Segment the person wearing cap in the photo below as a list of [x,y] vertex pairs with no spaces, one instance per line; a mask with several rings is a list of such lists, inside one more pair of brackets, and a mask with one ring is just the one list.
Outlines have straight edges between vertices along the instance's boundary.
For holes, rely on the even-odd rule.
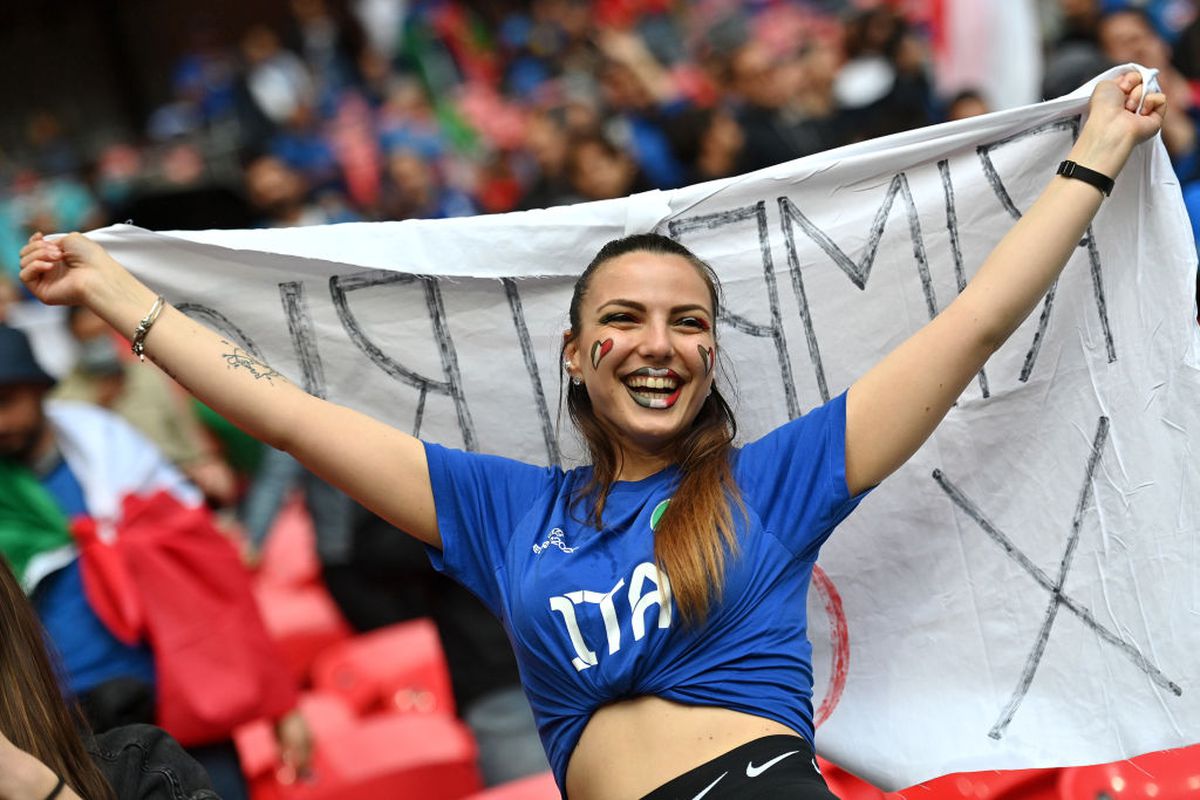
[[[120,639],[92,605],[71,525],[89,517],[99,529],[118,534],[126,498],[164,492],[178,501],[181,508],[197,508],[202,502],[201,493],[163,457],[156,447],[117,415],[95,405],[49,400],[55,381],[36,361],[25,332],[0,324],[0,556],[6,560],[28,595],[48,636],[60,654],[66,693],[78,699],[96,731],[155,719],[156,664],[154,654],[144,640],[131,643]],[[231,743],[219,743],[190,751],[205,766],[223,798],[245,797],[240,768]],[[281,745],[291,759],[306,765],[310,743],[304,721],[285,706],[269,712],[280,717]]]

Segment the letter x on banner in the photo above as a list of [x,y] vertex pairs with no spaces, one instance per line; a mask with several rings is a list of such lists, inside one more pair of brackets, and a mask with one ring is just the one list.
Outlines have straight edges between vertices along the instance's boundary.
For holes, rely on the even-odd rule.
[[[1198,526],[1200,431],[1200,352],[1193,297],[1197,258],[1176,178],[1160,141],[1140,145],[1061,276],[1038,308],[984,367],[928,443],[841,526],[822,552],[807,613],[814,652],[817,746],[829,757],[882,786],[899,787],[953,771],[1101,762],[1200,741]],[[711,263],[724,281],[727,303],[718,324],[718,374],[733,394],[744,439],[751,439],[844,391],[863,372],[952,301],[998,240],[1047,184],[1079,130],[1091,85],[1053,101],[866,142],[731,179],[611,201],[468,219],[353,224],[296,229],[155,234],[125,225],[103,229],[95,237],[177,306],[318,395],[359,408],[401,428],[442,444],[566,466],[579,460],[580,445],[559,421],[559,347],[573,280],[605,240],[651,229],[677,238]]]

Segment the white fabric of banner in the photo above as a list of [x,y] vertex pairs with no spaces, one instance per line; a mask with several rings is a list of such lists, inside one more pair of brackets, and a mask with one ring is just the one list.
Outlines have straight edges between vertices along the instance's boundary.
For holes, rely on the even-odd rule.
[[[900,787],[948,772],[1100,762],[1200,741],[1199,523],[1200,349],[1193,297],[1197,258],[1175,175],[1158,140],[1139,147],[1056,286],[977,377],[928,443],[845,522],[823,550],[808,612],[815,653],[818,747],[828,757],[884,787]],[[719,327],[721,379],[733,387],[743,440],[751,439],[837,394],[951,301],[994,245],[1046,184],[1077,133],[1091,85],[1061,99],[858,144],[736,178],[612,201],[478,218],[265,230],[159,234],[119,225],[94,233],[115,256],[186,312],[216,328],[305,387],[434,441],[543,463],[578,459],[580,447],[558,422],[561,341],[573,279],[605,240],[651,228],[673,235],[712,263],[723,280],[728,303]]]

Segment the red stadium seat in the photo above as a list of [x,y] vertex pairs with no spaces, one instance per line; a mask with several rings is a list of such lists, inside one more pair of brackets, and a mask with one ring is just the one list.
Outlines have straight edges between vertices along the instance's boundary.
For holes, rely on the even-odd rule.
[[[282,767],[277,744],[271,721],[263,719],[240,727],[234,733],[233,739],[237,749],[243,772],[247,778],[253,780],[269,774]],[[339,696],[314,692],[306,692],[299,698],[298,707],[305,717],[316,743],[335,737],[357,724],[358,719],[354,711]]]
[[311,665],[319,653],[351,636],[352,631],[323,586],[315,585],[296,587],[280,586],[259,582],[254,589],[260,612],[268,632],[301,685],[306,682]]
[[251,787],[252,800],[377,800],[381,798],[411,798],[423,800],[455,800],[477,792],[482,788],[476,764],[475,744],[467,728],[456,720],[445,716],[387,713],[361,719],[332,736],[317,736],[311,775],[295,780],[283,770],[270,771],[253,779]]
[[420,619],[389,626],[345,641],[321,653],[314,662],[311,673],[314,687],[340,696],[361,714],[380,709],[409,712],[455,714],[455,708],[448,669],[436,628],[429,619]]
[[1068,768],[1063,771],[1060,789],[1062,800],[1092,800],[1103,795],[1116,800],[1180,800],[1200,797],[1200,745],[1188,748],[1156,752],[1125,761],[1093,766]]
[[561,796],[555,783],[552,773],[547,772],[506,783],[469,796],[462,800],[558,800]]
[[257,581],[275,586],[301,587],[321,584],[321,569],[315,550],[315,542],[311,518],[307,512],[301,495],[297,492],[284,504],[270,530],[262,551],[260,564],[256,574]]

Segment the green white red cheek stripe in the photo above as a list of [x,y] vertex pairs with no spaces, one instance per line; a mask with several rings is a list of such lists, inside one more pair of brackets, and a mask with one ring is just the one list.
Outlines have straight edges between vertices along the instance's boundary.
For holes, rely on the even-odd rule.
[[598,340],[594,342],[591,348],[590,355],[593,369],[597,368],[599,363],[611,350],[613,346],[613,341],[610,337],[602,342]]
[[699,353],[703,366],[705,377],[711,372],[714,354],[713,348],[701,345],[697,345]]

